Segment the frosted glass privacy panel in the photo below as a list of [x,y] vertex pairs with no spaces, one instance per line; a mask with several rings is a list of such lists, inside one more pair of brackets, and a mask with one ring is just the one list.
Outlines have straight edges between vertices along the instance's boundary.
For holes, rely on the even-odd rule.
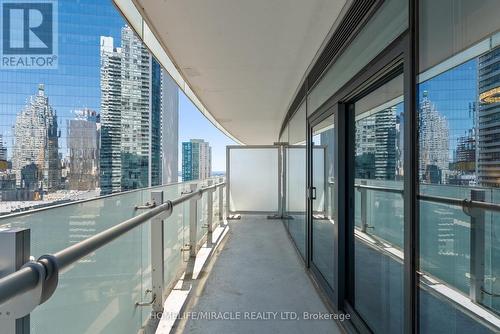
[[228,172],[229,178],[229,195],[230,211],[278,212],[278,194],[279,190],[278,169],[278,157],[279,153],[278,148],[273,147],[267,148],[248,148],[250,147],[239,148],[229,147],[229,168]]
[[287,212],[304,212],[306,209],[306,201],[305,197],[306,195],[306,149],[305,145],[300,147],[291,147],[287,148],[287,190],[286,194],[288,207],[287,208]]

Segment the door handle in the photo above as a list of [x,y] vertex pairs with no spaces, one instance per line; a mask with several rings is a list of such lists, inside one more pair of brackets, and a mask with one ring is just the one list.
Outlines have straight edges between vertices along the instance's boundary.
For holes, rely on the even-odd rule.
[[316,187],[311,187],[311,198],[312,200],[316,200]]

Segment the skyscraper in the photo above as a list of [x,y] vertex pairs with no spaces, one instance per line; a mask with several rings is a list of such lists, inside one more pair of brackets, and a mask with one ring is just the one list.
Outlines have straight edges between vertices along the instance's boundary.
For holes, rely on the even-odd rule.
[[396,107],[394,106],[380,111],[375,114],[375,178],[385,180],[394,180],[396,171]]
[[101,138],[100,163],[100,180],[101,194],[106,194],[121,191],[121,89],[121,49],[113,47],[113,38],[101,36],[100,41],[100,45],[101,67],[100,71],[101,105]]
[[398,140],[399,134],[399,119],[396,114],[397,112],[397,105],[379,111],[356,121],[355,139],[356,145],[356,169],[357,177],[371,179],[394,180],[399,173],[398,167],[401,162],[401,157],[398,152],[399,148],[399,144]]
[[177,181],[178,105],[178,95],[177,86],[152,56],[130,27],[124,26],[121,32],[121,48],[115,48],[113,38],[101,36],[101,151],[100,174],[101,194],[105,194]]
[[15,172],[17,185],[23,187],[22,180],[22,172],[29,165],[31,169],[36,168],[37,172],[33,174],[37,176],[39,181],[44,190],[54,190],[60,187],[61,179],[61,175],[60,162],[58,152],[58,128],[56,112],[49,103],[49,99],[45,94],[45,89],[43,84],[39,84],[37,95],[31,96],[25,107],[17,116],[14,131],[15,142],[13,150],[12,165],[13,171]]
[[355,121],[355,141],[356,145],[355,149],[356,177],[360,178],[373,179],[375,176],[375,153],[376,147],[375,124],[375,117],[371,115]]
[[451,184],[460,185],[474,185],[476,182],[476,141],[475,128],[469,130],[465,136],[460,136],[457,140],[457,145],[455,149],[453,162],[450,166],[451,171],[450,179],[447,181]]
[[208,142],[201,139],[192,139],[188,142],[182,142],[182,177],[183,181],[196,180],[203,180],[209,178],[211,175],[211,148]]
[[7,147],[4,146],[3,137],[2,133],[1,135],[0,133],[0,161],[7,161]]
[[500,146],[498,125],[500,120],[500,88],[498,85],[498,76],[496,74],[500,65],[500,46],[479,57],[478,66],[478,84],[479,96],[478,125],[478,155],[477,166],[478,182],[480,186],[496,187],[500,187]]
[[419,145],[420,149],[419,170],[420,179],[428,183],[442,183],[449,168],[449,128],[447,119],[437,111],[435,107],[431,102],[426,91],[424,91],[422,101],[420,102],[419,115]]
[[[150,127],[150,122],[156,121],[158,127],[159,121],[156,114],[154,119],[151,114],[151,99],[155,99],[151,86],[152,60],[151,55],[141,40],[129,26],[124,26],[121,32],[121,124],[121,191],[145,187],[149,186]],[[158,88],[161,82],[156,82]]]
[[150,133],[151,143],[150,147],[151,151],[149,155],[149,160],[148,164],[149,168],[149,184],[152,186],[160,185],[162,182],[161,177],[162,179],[162,145],[161,141],[162,119],[162,95],[161,93],[162,87],[161,83],[162,79],[162,70],[160,65],[153,57],[151,65],[151,109],[150,120],[151,118]]
[[99,115],[95,111],[87,109],[75,111],[76,119],[68,120],[67,131],[67,143],[69,151],[69,173],[68,177],[69,189],[76,190],[91,190],[96,189],[99,185],[99,159],[100,155],[99,151],[100,145],[100,126]]

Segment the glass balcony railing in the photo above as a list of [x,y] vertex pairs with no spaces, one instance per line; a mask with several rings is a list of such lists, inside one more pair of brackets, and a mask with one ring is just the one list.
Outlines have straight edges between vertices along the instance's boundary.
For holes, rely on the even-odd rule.
[[[107,233],[124,224],[137,224],[125,234],[110,239],[83,256],[73,256],[74,261],[59,261],[60,268],[57,288],[49,300],[34,309],[30,316],[31,333],[93,333],[104,332],[114,333],[137,332],[150,318],[156,303],[161,303],[166,292],[170,291],[180,275],[186,268],[190,255],[195,254],[205,240],[211,240],[212,232],[221,220],[225,202],[217,200],[223,197],[223,178],[199,182],[181,183],[136,190],[60,206],[4,216],[0,220],[0,228],[30,228],[31,254],[37,258],[44,254],[59,254],[72,252],[93,238]],[[163,288],[162,296],[157,296],[153,287],[154,253],[163,255]],[[163,250],[158,249],[155,240],[159,240],[155,234],[159,231],[163,234]],[[195,218],[196,240],[190,237],[192,226]],[[160,230],[155,222],[163,219],[163,226]],[[153,210],[157,210],[155,216],[147,217]],[[164,204],[158,203],[162,195]],[[199,193],[201,197],[192,197]]]
[[[420,251],[421,285],[442,299],[454,302],[454,308],[461,308],[483,320],[486,325],[493,321],[492,327],[499,326],[496,314],[500,313],[498,272],[500,268],[500,246],[498,242],[500,216],[499,205],[493,203],[500,203],[500,189],[458,186],[422,184],[420,188],[420,234],[426,238],[421,238]],[[402,263],[403,259],[403,183],[398,181],[370,180],[356,179],[356,199],[361,205],[356,206],[355,221],[357,235],[374,244],[391,254],[393,258]]]

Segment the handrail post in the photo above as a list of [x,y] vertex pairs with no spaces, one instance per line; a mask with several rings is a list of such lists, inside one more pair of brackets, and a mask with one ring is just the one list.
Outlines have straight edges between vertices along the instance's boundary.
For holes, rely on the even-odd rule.
[[[361,232],[366,233],[368,225],[367,218],[367,189],[361,187],[359,190],[360,191],[361,199],[361,205],[360,203],[361,209]],[[367,181],[365,180],[361,180],[360,183],[362,185],[367,185]]]
[[[485,244],[485,213],[483,209],[477,208],[472,208],[470,211],[470,224],[471,228],[470,233],[470,300],[478,304],[481,300],[482,292],[484,281],[484,266],[485,252],[484,248]],[[471,189],[471,200],[483,202],[485,201],[485,191],[481,190]]]
[[[29,261],[30,253],[30,229],[20,228],[11,228],[0,231],[0,278],[19,270],[23,265]],[[30,334],[30,316],[29,314],[19,319],[9,316],[7,312],[3,316],[0,311],[0,333],[26,334]]]
[[[211,247],[212,243],[213,223],[213,191],[211,188],[207,193],[207,207],[208,205],[207,212],[207,247]],[[208,180],[207,183],[208,187],[212,186],[213,184],[213,180]]]
[[[197,247],[197,234],[198,212],[198,200],[195,196],[195,198],[191,199],[189,203],[189,222],[190,220],[189,229],[189,240],[190,256],[195,258]],[[190,184],[190,188],[191,192],[195,192],[197,188],[197,184]]]
[[[160,214],[151,220],[150,232],[151,234],[151,262],[152,272],[151,276],[152,280],[152,295],[153,297],[152,312],[163,312],[164,294],[164,227],[164,222]],[[164,200],[162,191],[153,191],[151,194],[151,201],[159,205],[163,204]]]
[[[224,221],[223,203],[224,191],[224,185],[221,185],[219,188],[218,200],[219,212],[219,221],[220,225],[222,225]],[[220,178],[218,183],[222,183],[224,179]]]

